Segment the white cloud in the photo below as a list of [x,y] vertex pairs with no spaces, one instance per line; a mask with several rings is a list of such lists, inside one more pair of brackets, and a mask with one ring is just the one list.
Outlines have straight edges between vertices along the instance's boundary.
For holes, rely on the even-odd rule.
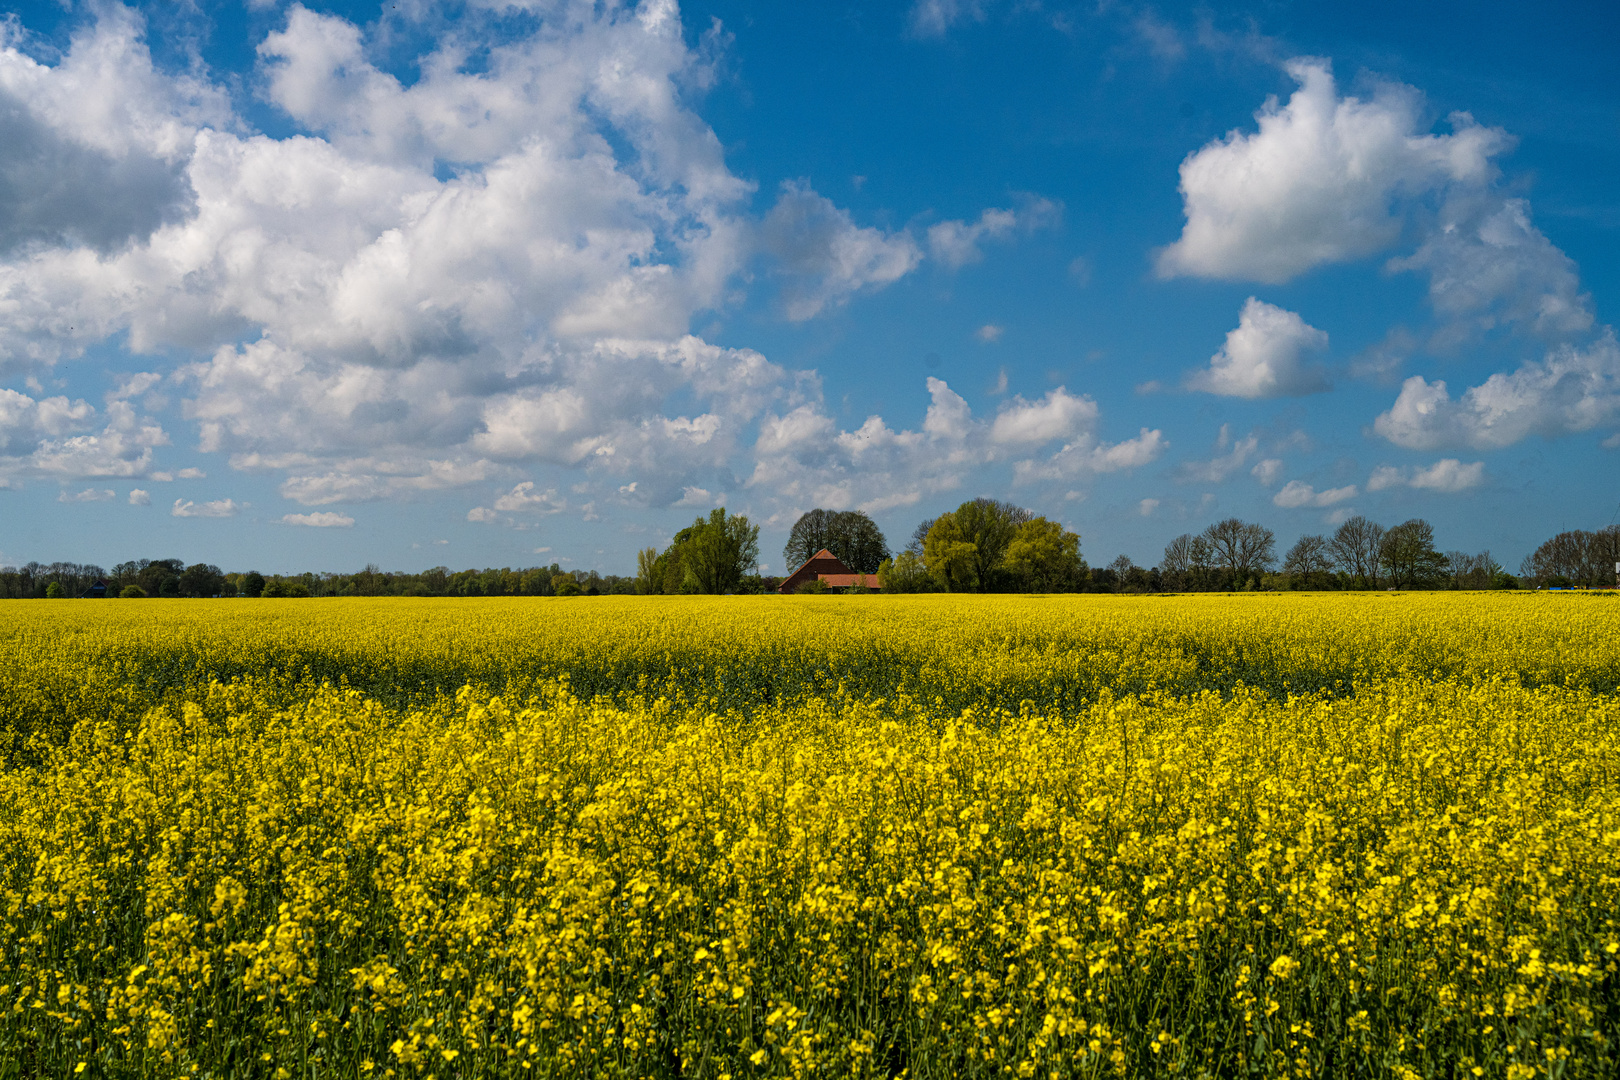
[[986,344],[993,343],[1000,340],[1004,333],[1004,326],[992,324],[985,324],[976,331],[974,336],[981,342]]
[[354,517],[334,512],[315,512],[306,514],[285,514],[280,520],[286,525],[322,528],[351,528],[355,523]]
[[129,505],[136,506],[147,506],[151,504],[151,500],[149,492],[143,489],[132,489],[129,494],[128,499]]
[[1299,315],[1250,296],[1241,310],[1239,327],[1227,333],[1224,347],[1211,357],[1208,368],[1188,374],[1187,387],[1218,395],[1252,398],[1305,395],[1327,389],[1329,385],[1320,367],[1302,362],[1305,355],[1326,349],[1328,334],[1305,323]]
[[1251,469],[1251,473],[1259,482],[1263,486],[1268,487],[1278,479],[1284,464],[1281,459],[1269,458],[1259,462]]
[[567,509],[567,503],[553,487],[538,492],[533,481],[525,481],[515,486],[508,492],[499,497],[494,504],[494,509],[507,512],[536,512],[546,514],[559,512]]
[[1297,57],[1285,66],[1299,86],[1285,106],[1270,97],[1256,115],[1257,132],[1234,131],[1187,157],[1179,167],[1186,222],[1181,238],[1158,254],[1159,275],[1283,282],[1315,266],[1367,256],[1396,241],[1402,224],[1395,205],[1401,199],[1456,183],[1482,183],[1491,176],[1491,158],[1511,145],[1503,131],[1480,127],[1465,113],[1451,114],[1452,135],[1431,135],[1421,129],[1422,97],[1410,87],[1383,84],[1369,100],[1339,95],[1327,60]]
[[875,414],[854,430],[841,430],[817,402],[807,403],[782,414],[769,414],[762,423],[755,449],[756,464],[747,486],[775,498],[785,508],[819,506],[831,509],[860,508],[872,512],[914,504],[924,497],[958,489],[975,469],[1050,446],[1049,454],[1012,461],[1014,483],[1037,483],[1138,467],[1157,459],[1168,444],[1160,431],[1144,428],[1136,438],[1110,444],[1097,439],[1098,410],[1094,401],[1059,388],[1032,402],[1020,397],[1005,403],[991,420],[976,418],[967,402],[943,380],[931,376],[925,381],[931,401],[919,429],[895,431]]
[[466,520],[470,522],[485,523],[492,523],[497,520],[497,514],[493,509],[485,507],[476,507],[469,510],[466,515]]
[[910,13],[910,24],[912,32],[918,36],[929,37],[942,36],[955,25],[963,22],[983,20],[984,14],[984,0],[915,0]]
[[[1549,337],[1589,330],[1593,320],[1589,295],[1582,294],[1575,263],[1531,223],[1528,203],[1522,199],[1506,199],[1482,192],[1448,199],[1439,226],[1413,255],[1389,261],[1391,270],[1427,270],[1430,275],[1429,299],[1438,313],[1468,328],[1488,330],[1499,325],[1518,325]],[[1441,336],[1440,345],[1456,333]]]
[[1419,450],[1458,446],[1486,449],[1509,446],[1535,433],[1550,438],[1613,423],[1620,415],[1620,348],[1611,329],[1600,339],[1584,347],[1563,345],[1548,353],[1544,360],[1526,363],[1512,373],[1497,373],[1453,401],[1444,381],[1429,382],[1419,375],[1406,380],[1394,405],[1375,419],[1373,431],[1396,445]]
[[75,503],[105,501],[115,498],[115,492],[109,489],[85,489],[70,495],[65,489],[60,493],[57,501],[65,503]]
[[1233,440],[1229,425],[1223,424],[1219,432],[1216,444],[1217,451],[1225,451],[1206,461],[1184,462],[1176,469],[1176,480],[1185,483],[1221,483],[1230,475],[1243,467],[1259,447],[1259,437],[1252,433],[1240,439]]
[[1454,493],[1480,486],[1484,480],[1484,462],[1465,464],[1456,459],[1446,457],[1425,468],[1401,468],[1382,465],[1373,471],[1366,484],[1368,492],[1403,486],[1446,493]]
[[1062,205],[1045,198],[1027,197],[1018,208],[986,208],[974,222],[955,219],[942,221],[928,227],[927,240],[931,256],[953,270],[978,261],[984,256],[980,246],[984,240],[1006,240],[1020,233],[1028,233],[1056,225],[1062,218]]
[[198,504],[188,500],[176,499],[171,512],[171,516],[185,518],[221,518],[234,517],[245,505],[228,498]]
[[1138,508],[1139,514],[1144,517],[1150,517],[1157,509],[1161,503],[1160,499],[1150,498],[1145,498],[1139,501]]
[[723,498],[718,500],[709,490],[699,487],[691,486],[684,489],[682,498],[675,502],[674,506],[710,508],[723,502]]
[[175,475],[181,479],[201,479],[206,478],[206,473],[201,469],[194,467],[189,467],[179,470]]
[[856,226],[848,213],[803,183],[784,182],[777,203],[761,225],[762,243],[791,277],[784,294],[786,315],[793,321],[803,321],[845,301],[859,290],[886,286],[911,272],[922,261],[922,253],[910,234]]
[[1358,489],[1353,485],[1318,492],[1310,485],[1298,480],[1294,480],[1285,485],[1273,498],[1273,503],[1280,507],[1288,508],[1311,507],[1328,507],[1355,497]]
[[1037,402],[1027,402],[1019,395],[1003,406],[991,426],[990,437],[994,443],[1041,444],[1057,439],[1069,439],[1090,429],[1098,417],[1098,407],[1091,398],[1071,396],[1061,385]]

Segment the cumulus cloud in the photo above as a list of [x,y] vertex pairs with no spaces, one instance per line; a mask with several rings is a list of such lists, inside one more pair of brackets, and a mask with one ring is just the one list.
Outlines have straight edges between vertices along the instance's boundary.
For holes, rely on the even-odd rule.
[[1480,486],[1484,480],[1484,462],[1465,464],[1455,458],[1445,458],[1427,467],[1402,468],[1391,466],[1380,466],[1373,471],[1366,484],[1367,490],[1378,491],[1396,487],[1409,487],[1446,493],[1458,492]]
[[1358,489],[1353,485],[1317,492],[1311,485],[1299,480],[1292,480],[1277,492],[1272,501],[1275,505],[1285,508],[1316,507],[1328,507],[1355,497]]
[[1138,508],[1139,514],[1144,517],[1151,516],[1157,509],[1160,505],[1161,501],[1155,498],[1145,498],[1139,501]]
[[1021,233],[1028,233],[1057,224],[1062,218],[1062,205],[1045,198],[1028,197],[1016,208],[991,208],[984,210],[976,221],[952,220],[941,221],[929,227],[927,237],[930,256],[954,270],[983,258],[981,245],[984,240],[1004,240]]
[[58,496],[58,502],[71,503],[94,502],[112,500],[115,496],[115,492],[109,489],[85,489],[75,493],[70,493],[64,489]]
[[792,321],[803,321],[846,301],[859,290],[887,285],[913,271],[924,255],[909,233],[856,226],[849,213],[804,184],[787,181],[761,228],[763,247],[778,260],[790,280],[784,291],[785,312]]
[[970,471],[986,464],[1012,459],[1014,483],[1030,484],[1129,469],[1154,462],[1169,444],[1160,430],[1143,428],[1135,438],[1108,444],[1097,437],[1099,414],[1095,401],[1058,387],[1035,401],[1017,397],[1004,403],[992,419],[977,418],[968,403],[943,380],[930,376],[925,382],[931,401],[919,429],[894,430],[878,415],[869,416],[857,430],[842,430],[816,401],[764,419],[755,448],[756,466],[747,486],[773,494],[788,507],[860,508],[872,512],[918,503],[923,497],[960,488]]
[[1368,99],[1340,95],[1327,60],[1297,57],[1285,66],[1299,86],[1285,106],[1270,97],[1256,115],[1257,131],[1235,131],[1188,156],[1179,168],[1186,223],[1181,237],[1157,255],[1159,275],[1284,282],[1315,266],[1363,257],[1385,248],[1397,239],[1403,223],[1396,204],[1409,197],[1457,183],[1480,184],[1491,176],[1491,159],[1511,145],[1503,131],[1480,126],[1464,112],[1450,115],[1451,135],[1426,134],[1421,121],[1422,100],[1412,87],[1385,84]]
[[132,489],[129,494],[128,499],[129,505],[136,506],[147,506],[151,504],[151,500],[149,492],[143,489]]
[[466,520],[470,522],[485,523],[493,523],[499,517],[493,509],[486,507],[476,507],[469,510],[466,515]]
[[1372,428],[1379,435],[1398,446],[1421,450],[1460,446],[1485,449],[1509,446],[1535,433],[1550,438],[1591,429],[1620,419],[1620,348],[1611,329],[1598,340],[1585,346],[1562,345],[1549,352],[1542,361],[1530,361],[1511,373],[1497,373],[1453,400],[1443,379],[1430,382],[1418,375],[1407,379],[1392,407],[1377,417]]
[[299,514],[295,513],[283,515],[280,520],[284,524],[295,526],[322,528],[351,528],[355,523],[355,519],[345,514],[334,512],[313,512],[315,513]]
[[176,499],[171,511],[171,516],[183,518],[223,518],[234,517],[244,506],[228,498],[221,500],[210,501],[199,504],[189,500]]
[[[1488,330],[1498,326],[1518,326],[1552,338],[1588,330],[1594,322],[1589,295],[1582,293],[1575,263],[1532,224],[1528,201],[1515,198],[1504,199],[1491,193],[1471,193],[1449,199],[1437,228],[1412,256],[1390,260],[1389,268],[1396,271],[1423,270],[1430,274],[1429,296],[1435,311],[1462,329]],[[1457,333],[1441,336],[1440,345]]]
[[1221,483],[1230,475],[1243,467],[1259,448],[1259,437],[1252,433],[1240,439],[1234,439],[1229,425],[1223,423],[1216,441],[1217,455],[1209,460],[1184,462],[1176,469],[1175,478],[1182,483]]
[[1227,333],[1225,345],[1211,357],[1208,367],[1189,374],[1185,383],[1189,388],[1219,395],[1252,398],[1306,395],[1327,389],[1329,384],[1320,366],[1307,363],[1303,357],[1327,349],[1328,334],[1304,322],[1299,315],[1250,296],[1241,310],[1239,327]]
[[1269,487],[1279,477],[1284,464],[1281,459],[1269,458],[1259,462],[1251,469],[1251,473],[1259,482],[1263,486]]

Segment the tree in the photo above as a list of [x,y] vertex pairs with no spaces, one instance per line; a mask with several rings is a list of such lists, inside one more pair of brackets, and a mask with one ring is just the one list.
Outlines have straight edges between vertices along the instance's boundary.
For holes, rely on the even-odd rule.
[[179,588],[181,595],[189,597],[211,597],[218,593],[224,580],[223,572],[217,567],[209,564],[197,563],[186,568],[179,576]]
[[262,574],[256,571],[250,571],[239,579],[238,585],[240,594],[246,597],[260,597],[265,589],[266,581]]
[[1379,561],[1389,573],[1394,585],[1398,587],[1413,587],[1432,583],[1445,573],[1445,557],[1434,548],[1432,526],[1422,519],[1412,519],[1386,531],[1379,546]]
[[1573,530],[1560,533],[1541,544],[1521,565],[1520,576],[1532,580],[1538,585],[1553,583],[1557,580],[1588,586],[1613,586],[1615,582],[1615,564],[1620,561],[1620,526],[1611,526],[1596,532]]
[[927,535],[937,519],[933,518],[928,518],[920,522],[911,535],[906,549],[921,559],[924,549]]
[[58,581],[52,580],[46,587],[46,598],[63,598],[67,596],[66,592]]
[[1002,567],[1027,588],[1045,592],[1077,590],[1082,584],[1088,572],[1079,551],[1080,535],[1042,517],[1034,517],[1018,526],[1003,555]]
[[1335,532],[1329,543],[1330,554],[1341,570],[1357,579],[1365,586],[1376,589],[1379,581],[1380,549],[1384,533],[1383,527],[1358,514],[1343,522]]
[[976,545],[965,539],[953,513],[946,513],[933,520],[925,541],[923,557],[926,566],[950,592],[968,591],[976,587],[975,565]]
[[1314,582],[1319,583],[1321,578],[1332,569],[1333,563],[1327,539],[1321,535],[1307,535],[1301,537],[1289,551],[1284,560],[1282,571],[1292,578],[1303,580],[1307,584]]
[[1165,573],[1188,574],[1193,568],[1193,553],[1194,537],[1190,534],[1182,534],[1167,544],[1160,562],[1161,570]]
[[889,554],[886,541],[881,531],[868,515],[861,511],[835,511],[816,509],[803,514],[794,525],[783,553],[786,568],[790,573],[824,547],[854,572],[873,574]]
[[1270,568],[1275,564],[1275,537],[1273,532],[1258,524],[1244,522],[1236,518],[1229,518],[1211,525],[1204,531],[1203,536],[1213,555],[1215,564],[1239,579]]
[[658,573],[658,560],[659,554],[656,548],[648,547],[637,552],[637,562],[636,591],[643,594],[657,593],[662,591],[661,577]]
[[885,593],[911,593],[925,591],[929,585],[929,574],[922,558],[908,549],[899,553],[891,560],[885,560],[879,567],[877,575],[880,586]]
[[[962,504],[955,510],[935,521],[925,542],[925,559],[932,571],[940,558],[946,560],[952,567],[949,586],[953,592],[971,589],[981,592],[991,591],[999,585],[1003,575],[1002,558],[1020,526],[1032,520],[1035,515],[1026,509],[990,498],[979,498]],[[936,556],[929,557],[927,544],[948,516],[949,520],[950,546],[935,545]]]
[[728,515],[724,508],[715,508],[706,520],[700,517],[677,537],[683,566],[681,586],[686,586],[688,576],[695,580],[699,592],[715,594],[734,588],[745,574],[757,572],[759,527],[751,524],[745,515]]

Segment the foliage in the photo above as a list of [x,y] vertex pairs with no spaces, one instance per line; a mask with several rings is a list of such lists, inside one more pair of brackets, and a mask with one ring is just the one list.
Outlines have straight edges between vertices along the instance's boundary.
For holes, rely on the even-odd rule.
[[889,554],[886,540],[875,522],[863,511],[835,511],[815,509],[800,516],[793,526],[783,553],[785,570],[791,573],[824,547],[852,571],[859,573],[875,573]]
[[[922,555],[925,564],[949,592],[992,592],[1016,585],[1018,573],[1044,573],[1061,576],[1069,572],[1074,561],[1067,558],[1062,529],[1047,522],[1028,535],[1020,572],[1011,569],[1004,558],[1021,528],[1036,518],[1028,509],[989,498],[979,498],[961,504],[955,510],[933,519],[923,540]],[[1053,527],[1059,531],[1055,538],[1044,535]],[[1078,539],[1075,535],[1074,559],[1078,560]],[[1047,562],[1030,561],[1038,556]]]
[[34,739],[0,774],[1,1069],[18,1076],[1003,1076],[1612,1076],[1619,1067],[1620,664],[1611,599],[1525,594],[1136,598],[929,597],[870,600],[606,599],[590,604],[510,600],[0,605],[0,711]]
[[1027,590],[1050,592],[1074,591],[1084,585],[1087,569],[1079,550],[1080,536],[1057,523],[1038,516],[1022,523],[1018,526],[1002,557],[1002,566],[1017,583]]
[[59,582],[53,580],[47,585],[45,594],[47,598],[55,599],[64,598],[68,595]]
[[908,549],[879,565],[877,575],[882,591],[888,595],[932,591],[933,580],[920,556]]

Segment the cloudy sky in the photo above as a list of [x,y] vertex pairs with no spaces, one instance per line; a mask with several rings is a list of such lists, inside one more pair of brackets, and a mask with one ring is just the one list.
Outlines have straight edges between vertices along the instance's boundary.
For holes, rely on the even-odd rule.
[[262,570],[563,565],[633,573],[634,555],[717,504],[761,522],[763,562],[776,573],[793,518],[812,507],[867,509],[898,548],[918,521],[980,494],[1011,499],[1076,528],[1093,564],[1124,553],[1150,566],[1171,537],[1231,514],[1268,523],[1284,545],[1359,512],[1388,524],[1426,516],[1444,548],[1489,549],[1510,566],[1551,532],[1620,519],[1620,90],[1620,8],[1609,5],[1263,3],[1198,7],[1052,0],[778,4],[656,1],[249,3],[23,4],[0,27],[0,562],[173,557]]

